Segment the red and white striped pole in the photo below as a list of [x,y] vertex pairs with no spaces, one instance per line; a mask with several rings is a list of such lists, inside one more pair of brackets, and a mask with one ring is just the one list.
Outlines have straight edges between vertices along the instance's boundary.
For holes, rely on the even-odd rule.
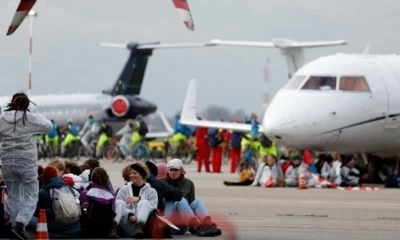
[[29,63],[28,70],[29,68],[28,85],[28,93],[29,97],[31,95],[32,83],[32,62],[33,44],[33,21],[37,14],[34,10],[31,10],[28,15],[29,19],[29,29],[30,33],[29,52]]

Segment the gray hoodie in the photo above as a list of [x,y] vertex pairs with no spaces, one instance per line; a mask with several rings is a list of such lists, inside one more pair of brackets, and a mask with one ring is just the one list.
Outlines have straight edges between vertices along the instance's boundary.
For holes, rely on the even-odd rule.
[[[41,134],[45,134],[51,131],[52,127],[52,123],[46,118],[39,114],[27,112],[26,113],[25,125],[23,125],[23,119],[24,111],[5,111],[0,119],[0,140],[1,144],[0,151],[0,159],[28,159],[37,161],[37,139],[36,135]],[[16,121],[15,132],[14,131],[14,124]]]

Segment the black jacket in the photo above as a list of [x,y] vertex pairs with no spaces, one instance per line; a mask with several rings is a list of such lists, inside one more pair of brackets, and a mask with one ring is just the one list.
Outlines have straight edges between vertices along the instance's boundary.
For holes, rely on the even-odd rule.
[[167,201],[180,201],[183,197],[182,193],[179,189],[172,187],[169,185],[153,177],[148,177],[147,181],[150,185],[153,188],[157,191],[158,199],[158,209],[162,211],[164,211],[165,207],[164,200]]

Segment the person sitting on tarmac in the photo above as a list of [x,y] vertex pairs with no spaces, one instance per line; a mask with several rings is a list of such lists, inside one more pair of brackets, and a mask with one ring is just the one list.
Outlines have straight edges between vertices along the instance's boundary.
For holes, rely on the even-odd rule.
[[92,114],[88,114],[88,119],[85,123],[79,134],[81,141],[82,145],[87,149],[89,150],[90,146],[90,143],[93,137],[93,134],[95,134],[94,130],[95,130],[94,126],[96,126],[97,122],[95,118],[94,118]]
[[259,185],[263,187],[276,187],[278,183],[277,184],[277,179],[279,175],[278,167],[275,160],[274,156],[270,155],[266,158],[266,162],[264,162],[258,167],[256,175],[253,182],[252,186],[257,186]]
[[56,150],[58,146],[59,138],[60,135],[61,137],[61,133],[59,128],[53,119],[51,121],[53,125],[52,128],[52,130],[48,133],[46,135],[45,140],[47,144],[52,145],[54,150]]
[[299,175],[298,170],[301,163],[301,159],[299,155],[296,155],[291,157],[291,164],[287,169],[285,172],[285,186],[288,187],[298,187],[299,183]]
[[140,162],[136,162],[130,166],[129,176],[130,182],[119,189],[117,196],[117,200],[123,201],[125,204],[124,208],[125,212],[120,221],[119,224],[125,233],[126,237],[143,238],[145,225],[151,213],[157,209],[158,201],[158,196],[156,190],[150,186],[150,184],[145,182],[149,175],[149,171],[146,165]]
[[339,185],[342,187],[354,187],[359,186],[360,177],[360,173],[359,170],[354,167],[354,163],[355,163],[354,157],[350,155],[345,157],[343,163],[341,167],[340,174],[342,179],[342,183]]
[[107,142],[108,140],[112,138],[112,130],[111,126],[107,124],[107,119],[103,118],[105,119],[102,119],[101,125],[99,133],[99,139],[96,148],[96,155],[99,159],[100,158],[102,154],[101,155],[104,146]]
[[179,189],[172,187],[164,182],[163,182],[156,178],[158,174],[158,169],[156,165],[152,162],[148,161],[145,163],[149,170],[149,176],[146,180],[150,185],[153,188],[157,191],[158,199],[158,205],[157,209],[162,212],[164,212],[165,208],[165,202],[172,201],[172,202],[181,201],[183,197],[182,193]]
[[[180,213],[177,215],[183,216],[184,223],[186,226],[178,226],[182,231],[175,233],[178,234],[184,234],[187,230],[188,227],[191,234],[198,236],[218,236],[222,234],[221,230],[213,223],[210,216],[201,200],[195,197],[195,187],[192,181],[186,178],[182,160],[178,159],[172,159],[167,164],[168,172],[165,178],[160,178],[160,180],[169,185],[182,191],[184,198],[179,202],[166,202],[164,212],[167,218],[174,223],[177,220],[174,213]],[[180,218],[178,222],[181,222]],[[182,225],[181,223],[176,225]]]
[[64,155],[68,146],[70,146],[71,143],[78,140],[79,139],[79,135],[78,128],[72,121],[73,120],[69,120],[67,126],[63,131],[64,133],[67,132],[67,134],[62,143],[61,144],[61,151],[62,155]]

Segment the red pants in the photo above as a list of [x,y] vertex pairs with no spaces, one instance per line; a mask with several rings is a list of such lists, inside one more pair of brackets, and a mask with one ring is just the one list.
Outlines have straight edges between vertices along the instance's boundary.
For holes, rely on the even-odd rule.
[[236,167],[239,161],[240,161],[241,155],[241,149],[229,149],[229,153],[231,162],[230,167],[230,171],[231,173],[235,173]]
[[210,149],[208,145],[208,143],[206,143],[198,146],[198,150],[196,158],[197,160],[197,171],[200,172],[201,172],[202,166],[203,160],[205,165],[205,170],[206,172],[210,172],[210,165],[209,161],[210,155]]
[[222,159],[223,148],[221,147],[216,147],[212,148],[212,168],[214,173],[221,173]]

